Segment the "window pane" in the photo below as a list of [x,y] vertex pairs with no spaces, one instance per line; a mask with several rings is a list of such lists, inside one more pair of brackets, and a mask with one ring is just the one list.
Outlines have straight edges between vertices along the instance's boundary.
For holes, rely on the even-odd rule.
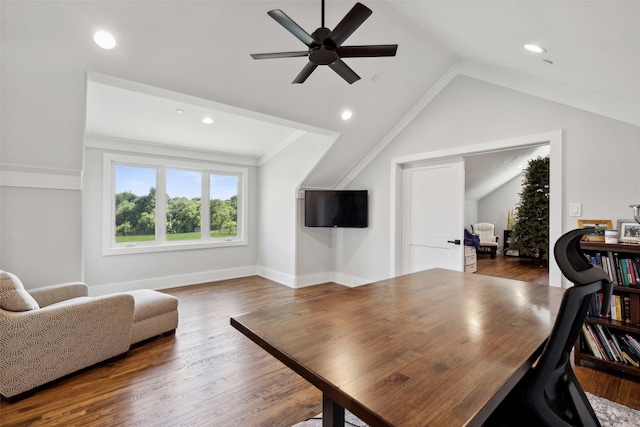
[[200,240],[201,236],[201,197],[202,189],[201,185],[202,173],[184,170],[166,169],[166,180],[167,194],[166,237],[168,241],[187,240]]
[[210,174],[210,223],[211,237],[220,238],[237,237],[237,212],[238,208],[237,204],[239,180],[239,175]]
[[117,165],[115,169],[115,210],[116,214],[115,225],[116,243],[155,241],[156,175],[156,170],[151,168],[123,166]]

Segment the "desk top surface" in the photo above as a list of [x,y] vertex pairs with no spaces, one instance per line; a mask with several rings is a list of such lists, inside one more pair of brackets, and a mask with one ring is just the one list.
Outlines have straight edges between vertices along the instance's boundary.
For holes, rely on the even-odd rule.
[[338,403],[372,425],[420,426],[429,425],[480,425],[519,380],[537,357],[550,331],[561,300],[562,289],[511,280],[439,269],[432,269],[353,288],[320,298],[295,302],[232,317],[232,325]]

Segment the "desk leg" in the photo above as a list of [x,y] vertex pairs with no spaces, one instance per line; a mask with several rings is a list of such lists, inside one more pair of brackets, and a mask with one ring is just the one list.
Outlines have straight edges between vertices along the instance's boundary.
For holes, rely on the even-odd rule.
[[344,426],[345,413],[345,409],[340,405],[335,402],[325,394],[323,392],[323,427]]

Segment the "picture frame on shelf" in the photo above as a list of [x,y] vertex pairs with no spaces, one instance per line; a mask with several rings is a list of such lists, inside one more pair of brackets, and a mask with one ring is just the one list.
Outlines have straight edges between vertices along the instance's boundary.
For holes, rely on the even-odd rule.
[[[613,230],[612,222],[611,220],[597,219],[577,219],[579,229],[580,228],[594,228],[594,232],[591,234],[583,236],[583,240],[587,241],[598,242],[605,242],[605,235],[604,230]],[[640,240],[640,234],[639,236],[639,242]]]
[[617,219],[617,227],[619,234],[619,242],[624,243],[631,243],[640,244],[640,224],[633,219]]

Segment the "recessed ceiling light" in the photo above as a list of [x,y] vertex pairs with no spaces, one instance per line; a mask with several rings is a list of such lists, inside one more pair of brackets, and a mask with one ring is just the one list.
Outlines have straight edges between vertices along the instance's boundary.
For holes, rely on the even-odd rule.
[[341,115],[342,120],[347,121],[345,120],[349,120],[352,116],[352,112],[349,110],[345,110]]
[[202,120],[203,123],[207,124],[211,124],[213,123],[213,119],[210,117],[204,117]]
[[179,108],[177,110],[176,108],[176,113],[179,114],[185,113],[184,112],[184,110]]
[[113,49],[116,45],[116,41],[114,37],[109,33],[105,31],[98,31],[93,36],[95,43],[102,48],[107,49]]
[[546,49],[537,45],[533,44],[526,44],[525,43],[524,48],[532,52],[537,53],[542,53],[546,52]]

